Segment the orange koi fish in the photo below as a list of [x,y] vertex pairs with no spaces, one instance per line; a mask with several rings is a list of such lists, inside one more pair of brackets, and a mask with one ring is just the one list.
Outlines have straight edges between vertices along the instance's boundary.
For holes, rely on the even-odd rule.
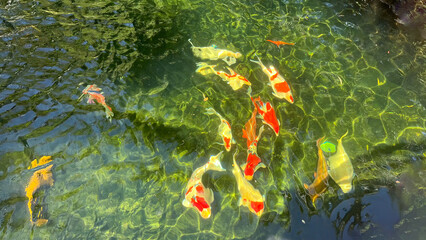
[[308,192],[312,199],[312,202],[315,206],[315,200],[327,189],[328,185],[328,176],[329,178],[326,160],[323,152],[320,146],[321,141],[325,137],[321,137],[323,138],[318,139],[316,143],[318,150],[318,157],[317,170],[314,174],[315,179],[314,180],[311,185],[304,184],[305,190],[306,188]]
[[278,47],[280,47],[280,45],[294,45],[294,43],[289,43],[281,41],[279,41],[265,40],[268,41],[274,44]]
[[198,69],[195,71],[203,75],[211,74],[212,73],[217,75],[220,77],[230,85],[234,91],[239,89],[244,85],[248,85],[250,86],[251,84],[245,77],[236,73],[235,71],[228,67],[227,68],[230,73],[229,74],[223,71],[218,71],[214,69],[215,65],[208,65],[208,64],[204,62],[199,62],[201,63],[197,63]]
[[279,132],[280,123],[276,116],[275,111],[272,106],[269,102],[263,103],[260,98],[260,97],[255,98],[254,100],[251,96],[251,99],[253,103],[257,109],[258,113],[262,116],[263,122],[265,124],[269,125],[274,131],[277,136],[278,136]]
[[233,156],[233,168],[232,172],[236,179],[237,185],[241,196],[238,203],[239,207],[242,205],[248,207],[250,211],[254,213],[258,216],[261,216],[264,210],[264,197],[260,194],[259,190],[255,189],[243,176],[239,167],[236,162],[236,155],[239,153],[236,151]]
[[238,52],[234,52],[224,49],[218,49],[216,45],[214,45],[207,47],[195,47],[189,38],[188,40],[191,45],[191,48],[193,52],[194,56],[195,56],[201,59],[212,60],[218,60],[220,59],[224,61],[229,65],[236,63],[236,59],[242,57],[242,54]]
[[221,122],[218,129],[219,135],[222,137],[224,146],[227,151],[230,151],[231,148],[231,144],[235,143],[235,141],[232,136],[231,127],[231,126],[228,121],[223,118],[223,117],[212,108],[208,108],[206,112],[206,113],[210,115],[214,114],[218,116],[220,118]]
[[215,156],[211,156],[208,162],[204,165],[198,168],[193,172],[189,181],[186,187],[185,194],[185,198],[182,203],[186,207],[191,207],[195,209],[200,213],[201,217],[205,219],[211,217],[211,204],[214,200],[214,195],[212,190],[204,186],[202,182],[202,178],[203,174],[209,170],[222,171],[226,171],[221,165],[220,161],[222,157],[222,152],[221,152]]
[[268,68],[261,62],[260,58],[256,55],[258,59],[258,61],[253,60],[249,60],[260,65],[263,71],[268,77],[270,81],[270,84],[273,90],[273,95],[278,98],[283,99],[283,98],[287,100],[289,102],[293,104],[294,100],[290,87],[286,81],[276,70],[272,65]]
[[[36,226],[41,226],[45,225],[49,220],[42,217],[43,206],[36,212],[34,212],[38,201],[38,198],[34,195],[36,191],[44,186],[53,186],[54,181],[52,177],[52,171],[53,164],[39,170],[35,171],[29,181],[28,185],[25,189],[26,195],[28,199],[28,207],[30,215],[30,222]],[[52,161],[51,156],[43,156],[37,164],[37,159],[33,160],[29,169],[31,169],[46,164]]]
[[87,102],[90,104],[94,104],[94,100],[95,100],[102,105],[105,109],[106,117],[111,121],[114,114],[112,111],[111,107],[108,106],[105,101],[105,97],[102,95],[101,88],[98,88],[96,84],[92,84],[94,85],[88,85],[82,92],[82,94],[79,99],[81,99],[85,94],[89,95],[88,100]]
[[257,109],[255,108],[252,114],[252,116],[245,125],[245,129],[243,129],[243,135],[242,137],[247,139],[247,145],[248,151],[247,162],[240,167],[244,170],[244,175],[247,180],[252,180],[254,174],[260,167],[265,168],[267,167],[261,162],[261,160],[257,154],[257,144],[260,137],[263,131],[263,125],[259,130],[259,134],[260,135],[256,136],[256,121]]

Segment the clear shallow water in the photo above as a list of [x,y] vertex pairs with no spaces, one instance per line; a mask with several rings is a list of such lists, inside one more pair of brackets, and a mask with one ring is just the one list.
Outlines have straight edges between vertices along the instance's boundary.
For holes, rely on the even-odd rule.
[[[401,30],[387,16],[368,4],[351,1],[271,1],[267,3],[256,1],[123,1],[119,2],[65,1],[10,1],[2,4],[0,12],[0,123],[0,236],[5,239],[116,238],[176,238],[325,239],[349,239],[370,238],[419,239],[425,232],[425,89],[424,43],[415,42],[408,33]],[[253,106],[244,90],[234,91],[217,77],[206,78],[195,73],[197,59],[191,53],[188,37],[198,46],[214,45],[243,53],[245,57],[232,67],[252,81],[253,93],[272,102],[282,123],[279,138],[267,130],[259,142],[258,154],[269,168],[256,172],[254,185],[266,196],[266,210],[260,220],[236,203],[239,197],[231,171],[232,152],[225,155],[222,165],[229,170],[223,173],[209,172],[204,178],[205,185],[214,189],[213,216],[203,221],[193,209],[186,209],[181,204],[186,184],[193,170],[206,162],[209,156],[222,150],[217,134],[218,118],[203,114],[205,108],[213,107],[231,122],[240,153],[246,148],[241,129],[250,117]],[[354,193],[343,195],[333,181],[314,209],[302,185],[312,181],[317,159],[315,141],[324,135],[333,142],[348,130],[349,134],[343,142],[355,168]],[[32,160],[44,155],[53,155],[55,185],[43,192],[49,223],[41,229],[30,225],[25,188],[33,172],[27,168]],[[289,81],[295,97],[294,105],[274,98],[259,67],[248,61],[256,51],[266,65],[273,64]],[[77,101],[85,84],[96,84],[101,87],[115,115],[111,123],[106,120],[102,107]],[[265,41],[267,39],[295,42],[295,46],[277,47]],[[245,154],[239,154],[239,162],[245,161]]]

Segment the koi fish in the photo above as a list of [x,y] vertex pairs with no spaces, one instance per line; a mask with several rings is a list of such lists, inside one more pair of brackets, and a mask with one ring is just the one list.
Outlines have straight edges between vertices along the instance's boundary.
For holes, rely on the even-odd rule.
[[191,207],[195,209],[200,213],[201,217],[205,219],[211,217],[211,204],[214,200],[214,195],[212,190],[204,186],[202,182],[202,178],[203,174],[209,170],[222,171],[226,171],[221,165],[220,161],[222,157],[222,151],[216,155],[210,157],[209,162],[202,166],[198,168],[193,172],[189,181],[186,187],[185,194],[185,198],[182,203],[186,207]]
[[94,85],[89,85],[82,91],[82,95],[78,98],[81,99],[85,94],[89,95],[87,103],[92,104],[96,103],[93,101],[95,100],[102,105],[105,109],[106,117],[111,121],[114,114],[112,111],[111,107],[108,106],[105,101],[105,97],[102,95],[101,88],[98,88],[96,84],[92,84]]
[[218,132],[221,137],[222,137],[224,146],[225,146],[226,151],[230,151],[231,147],[231,144],[235,143],[235,141],[232,136],[231,127],[231,126],[227,120],[226,120],[218,113],[212,108],[208,108],[206,112],[207,114],[211,115],[215,114],[216,115],[220,118],[221,122],[220,126],[219,124]]
[[218,60],[220,59],[226,62],[229,66],[235,63],[236,63],[236,59],[241,57],[242,55],[241,53],[237,52],[233,52],[228,50],[222,49],[218,49],[216,45],[214,45],[207,47],[195,47],[191,41],[191,39],[188,39],[191,45],[191,48],[195,57],[197,57],[201,59],[210,60]]
[[263,103],[260,98],[260,97],[255,98],[254,100],[251,96],[251,99],[253,103],[257,109],[258,113],[262,116],[263,122],[265,124],[269,125],[274,131],[277,136],[278,136],[279,132],[280,123],[276,116],[275,111],[272,106],[269,102]]
[[248,149],[247,162],[240,167],[244,170],[244,175],[247,180],[252,180],[254,174],[260,167],[265,168],[267,167],[262,163],[260,158],[257,154],[257,144],[260,137],[263,131],[264,127],[263,125],[259,130],[259,134],[260,135],[256,136],[256,119],[257,109],[255,108],[252,114],[252,116],[245,125],[245,129],[243,129],[243,135],[242,137],[247,139],[247,147]]
[[326,160],[323,151],[320,146],[320,143],[323,138],[318,139],[316,143],[318,150],[318,157],[317,170],[314,174],[315,178],[311,185],[304,184],[305,190],[306,188],[308,192],[312,199],[312,202],[315,206],[315,200],[327,189],[328,185],[328,173]]
[[287,82],[276,70],[272,65],[268,68],[261,62],[260,58],[256,55],[258,59],[258,61],[252,60],[253,59],[249,60],[260,65],[263,71],[268,77],[270,81],[270,84],[273,90],[273,95],[278,98],[281,99],[286,99],[289,103],[294,103],[294,100],[290,87]]
[[265,40],[274,44],[278,47],[280,47],[280,45],[294,45],[294,43],[289,43],[281,41],[279,41]]
[[208,65],[208,64],[204,62],[199,62],[201,63],[197,63],[198,69],[195,71],[203,75],[211,74],[215,74],[222,78],[222,80],[226,81],[232,88],[234,91],[240,89],[244,84],[250,86],[251,84],[245,77],[236,73],[235,71],[228,67],[227,68],[230,73],[229,74],[223,71],[218,71],[214,69],[215,65]]
[[346,153],[342,144],[342,139],[346,136],[348,132],[346,132],[338,141],[337,149],[335,154],[328,158],[328,165],[329,169],[328,172],[331,178],[337,183],[344,193],[348,193],[348,192],[352,191],[352,181],[354,177],[354,170],[351,162],[347,153]]
[[[31,177],[27,187],[25,189],[26,195],[28,199],[28,207],[30,215],[30,219],[31,223],[37,226],[41,226],[45,225],[49,220],[42,217],[43,206],[37,212],[35,209],[39,198],[35,196],[36,191],[44,186],[53,186],[54,181],[52,177],[52,171],[53,164],[39,170],[35,171]],[[43,156],[37,164],[37,159],[33,160],[29,169],[31,169],[49,163],[51,160],[51,156]]]
[[260,194],[259,190],[255,189],[243,176],[239,167],[236,162],[236,155],[239,153],[236,151],[233,156],[233,168],[232,172],[236,179],[237,185],[241,196],[238,203],[239,207],[242,205],[248,207],[250,211],[254,213],[258,216],[261,216],[264,210],[264,197]]

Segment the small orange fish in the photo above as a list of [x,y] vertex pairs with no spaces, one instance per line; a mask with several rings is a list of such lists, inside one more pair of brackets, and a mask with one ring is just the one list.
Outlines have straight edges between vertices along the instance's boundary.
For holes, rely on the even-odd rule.
[[100,93],[101,89],[102,88],[98,88],[96,84],[92,84],[94,85],[89,85],[81,92],[83,93],[80,97],[79,99],[81,99],[83,95],[87,94],[89,97],[87,103],[92,104],[94,104],[94,100],[95,100],[102,105],[105,109],[106,116],[111,122],[111,120],[114,115],[114,114],[112,111],[111,107],[108,106],[105,101],[105,97],[102,94],[104,93]]
[[327,189],[328,185],[328,172],[326,160],[322,150],[320,147],[320,142],[322,141],[323,137],[319,139],[318,139],[316,144],[318,149],[318,159],[317,170],[314,174],[315,178],[312,184],[308,186],[307,184],[304,184],[305,189],[307,189],[309,194],[312,198],[312,202],[315,206],[315,200]]
[[278,47],[280,47],[280,45],[294,45],[294,43],[289,43],[281,41],[265,40],[268,41],[274,44]]

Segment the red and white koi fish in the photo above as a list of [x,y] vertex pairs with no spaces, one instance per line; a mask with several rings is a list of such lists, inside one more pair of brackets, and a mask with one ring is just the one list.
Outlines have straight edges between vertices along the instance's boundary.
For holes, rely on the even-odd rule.
[[232,172],[236,179],[237,184],[241,197],[238,204],[240,206],[242,205],[248,207],[250,211],[254,213],[258,216],[261,216],[264,210],[264,197],[260,194],[259,190],[255,189],[243,176],[239,167],[236,162],[236,156],[239,151],[235,151],[233,158],[233,168]]
[[214,69],[215,65],[210,65],[204,62],[199,62],[201,63],[197,63],[198,69],[195,71],[203,75],[212,74],[212,73],[217,75],[220,77],[230,85],[234,91],[239,89],[244,85],[248,85],[250,86],[251,84],[245,77],[236,73],[235,71],[228,67],[227,68],[230,73],[229,74],[223,71],[218,71]]
[[280,45],[294,45],[294,43],[289,43],[281,41],[265,40],[274,44],[275,44],[279,49]]
[[78,98],[81,99],[85,94],[89,95],[87,103],[92,104],[94,104],[94,100],[95,100],[102,105],[105,109],[106,117],[111,121],[114,114],[112,111],[111,107],[108,106],[105,101],[105,97],[103,96],[103,92],[100,92],[102,89],[96,86],[98,85],[94,84],[93,85],[89,85],[82,91],[82,95]]
[[211,115],[215,114],[216,115],[220,118],[221,122],[220,126],[219,124],[218,132],[221,137],[222,137],[224,146],[227,151],[230,151],[231,147],[231,144],[235,143],[235,141],[232,136],[231,127],[231,126],[227,120],[225,119],[218,113],[212,108],[208,108],[206,112],[207,114]]
[[209,170],[222,171],[226,171],[221,165],[220,161],[222,157],[222,151],[218,154],[210,157],[209,162],[202,166],[198,168],[193,172],[189,181],[186,187],[185,194],[185,198],[182,203],[186,207],[191,207],[197,210],[204,219],[211,217],[211,204],[214,200],[214,195],[212,190],[204,186],[202,182],[202,178],[203,174]]
[[260,167],[265,168],[267,167],[262,163],[260,158],[257,154],[257,144],[260,137],[263,131],[263,125],[259,130],[259,134],[260,135],[256,136],[256,123],[257,107],[253,111],[252,116],[245,125],[245,129],[243,129],[243,135],[242,137],[247,139],[247,145],[248,151],[247,162],[240,167],[244,170],[244,175],[247,180],[252,180],[254,174]]
[[275,111],[272,106],[269,102],[263,103],[260,98],[261,97],[258,97],[254,99],[251,96],[251,99],[253,103],[257,109],[258,112],[261,116],[263,120],[263,123],[269,125],[274,131],[277,136],[278,136],[279,132],[280,123],[276,116]]
[[263,72],[267,75],[270,81],[270,84],[274,92],[273,95],[281,99],[286,99],[289,103],[294,103],[294,101],[292,93],[290,87],[287,82],[276,70],[272,65],[268,68],[264,67],[266,66],[261,62],[260,58],[256,55],[258,57],[258,61],[253,60],[249,60],[251,61],[258,64],[262,67]]

